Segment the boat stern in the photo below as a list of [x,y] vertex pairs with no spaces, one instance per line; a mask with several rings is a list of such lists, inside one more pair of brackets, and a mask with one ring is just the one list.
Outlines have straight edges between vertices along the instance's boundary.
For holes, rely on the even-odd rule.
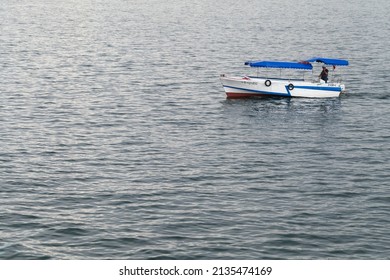
[[220,80],[226,94],[227,98],[242,98],[258,96],[260,95],[258,91],[257,93],[256,87],[258,83],[247,76],[241,77],[235,77],[229,76],[229,77],[224,74],[220,74]]

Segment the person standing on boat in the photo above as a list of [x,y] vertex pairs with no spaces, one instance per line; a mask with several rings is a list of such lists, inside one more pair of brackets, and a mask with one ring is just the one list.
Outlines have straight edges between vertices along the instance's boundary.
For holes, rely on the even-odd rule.
[[328,72],[329,72],[327,68],[324,66],[322,66],[322,71],[319,76],[321,80],[325,81],[326,84],[328,81]]

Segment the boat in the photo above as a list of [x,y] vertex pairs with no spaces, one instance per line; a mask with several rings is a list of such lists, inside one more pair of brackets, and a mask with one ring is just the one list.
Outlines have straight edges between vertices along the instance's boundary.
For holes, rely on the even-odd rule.
[[[290,97],[325,98],[337,97],[345,91],[345,86],[334,72],[337,66],[349,66],[348,60],[318,57],[314,57],[309,59],[297,62],[275,61],[248,61],[244,64],[258,70],[262,68],[271,69],[279,69],[280,73],[279,77],[269,76],[259,76],[259,70],[256,75],[239,77],[222,74],[220,80],[228,98],[264,97],[265,96]],[[319,79],[317,75],[314,75],[313,66],[315,62],[325,66],[332,67],[333,72],[329,74],[330,79],[326,82]],[[285,70],[303,72],[303,77],[297,77],[296,74],[289,77],[282,77],[282,70]],[[311,79],[306,79],[304,73],[308,71],[312,72]]]

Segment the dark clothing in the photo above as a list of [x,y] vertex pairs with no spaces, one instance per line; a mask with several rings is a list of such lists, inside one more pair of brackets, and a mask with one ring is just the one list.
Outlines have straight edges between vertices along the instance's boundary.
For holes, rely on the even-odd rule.
[[324,68],[321,73],[320,76],[320,78],[326,82],[327,84],[328,78],[328,71],[329,73],[328,69]]

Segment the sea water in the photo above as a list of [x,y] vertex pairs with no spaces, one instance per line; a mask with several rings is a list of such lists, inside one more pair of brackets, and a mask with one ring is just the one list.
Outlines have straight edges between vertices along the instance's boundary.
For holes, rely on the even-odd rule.
[[[29,1],[3,0],[0,5],[0,259],[388,259],[390,248],[390,131],[390,60],[389,1],[300,1],[166,0],[113,0]],[[341,69],[347,92],[338,99],[290,99],[272,98],[228,101],[218,79],[220,74],[246,75],[248,70],[243,63],[248,60],[300,61],[315,56],[348,59],[351,66]]]

